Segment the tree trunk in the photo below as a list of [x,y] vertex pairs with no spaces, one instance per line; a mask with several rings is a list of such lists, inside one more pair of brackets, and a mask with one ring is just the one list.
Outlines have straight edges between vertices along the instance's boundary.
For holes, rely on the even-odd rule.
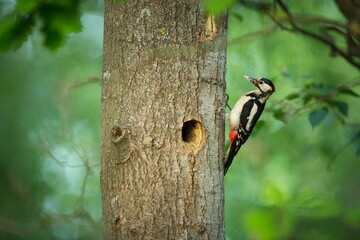
[[124,3],[117,3],[111,0],[105,2],[104,60],[102,90],[102,134],[101,157],[101,184],[103,207],[103,230],[105,239],[224,239],[223,153],[224,141],[225,79],[227,16],[216,18],[204,15],[200,1],[190,0],[175,0],[171,1],[157,0],[129,0]]

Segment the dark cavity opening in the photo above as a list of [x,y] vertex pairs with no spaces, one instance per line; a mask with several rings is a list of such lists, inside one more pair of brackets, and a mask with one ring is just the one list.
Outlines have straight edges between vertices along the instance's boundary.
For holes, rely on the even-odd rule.
[[122,138],[123,137],[123,133],[120,127],[118,126],[116,126],[112,128],[111,133],[111,140],[115,143],[119,142]]
[[184,122],[182,129],[182,139],[184,142],[192,144],[193,146],[197,146],[201,143],[203,136],[203,128],[201,123],[195,120],[192,120]]

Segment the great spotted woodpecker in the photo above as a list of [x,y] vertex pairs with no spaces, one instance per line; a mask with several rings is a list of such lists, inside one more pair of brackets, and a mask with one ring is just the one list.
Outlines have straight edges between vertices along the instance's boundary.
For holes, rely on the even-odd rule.
[[229,151],[225,157],[224,174],[226,174],[235,156],[239,150],[242,145],[246,142],[259,118],[263,111],[267,100],[275,91],[275,87],[273,83],[268,79],[262,77],[257,79],[248,76],[244,76],[244,78],[251,82],[256,88],[255,90],[249,92],[242,95],[235,105],[228,116],[230,132],[229,131],[230,144]]

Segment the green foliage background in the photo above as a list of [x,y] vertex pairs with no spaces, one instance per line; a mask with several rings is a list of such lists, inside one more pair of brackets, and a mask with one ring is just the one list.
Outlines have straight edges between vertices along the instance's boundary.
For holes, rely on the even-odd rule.
[[[360,147],[360,118],[358,112],[360,79],[358,70],[339,57],[331,57],[329,48],[310,38],[280,30],[265,15],[229,0],[218,3],[209,0],[206,5],[209,11],[220,12],[229,6],[229,32],[227,86],[231,106],[245,92],[253,87],[241,77],[246,74],[255,77],[263,76],[272,79],[276,86],[276,91],[269,101],[266,109],[252,136],[240,151],[225,179],[226,201],[226,230],[228,239],[360,239]],[[100,82],[102,71],[103,2],[99,0],[79,1],[23,1],[1,0],[0,5],[0,50],[4,52],[0,57],[1,86],[0,91],[1,106],[0,119],[0,239],[101,239],[101,202],[99,185],[100,119]],[[294,11],[330,17],[340,21],[345,19],[331,0],[288,1]],[[26,21],[30,24],[17,24]]]

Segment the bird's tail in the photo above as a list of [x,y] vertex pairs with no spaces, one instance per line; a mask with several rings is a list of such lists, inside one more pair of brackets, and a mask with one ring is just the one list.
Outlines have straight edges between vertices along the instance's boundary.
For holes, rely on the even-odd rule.
[[241,146],[236,147],[236,141],[233,141],[231,146],[230,147],[228,152],[225,156],[224,167],[224,176],[225,176],[230,166],[231,165],[234,158]]

